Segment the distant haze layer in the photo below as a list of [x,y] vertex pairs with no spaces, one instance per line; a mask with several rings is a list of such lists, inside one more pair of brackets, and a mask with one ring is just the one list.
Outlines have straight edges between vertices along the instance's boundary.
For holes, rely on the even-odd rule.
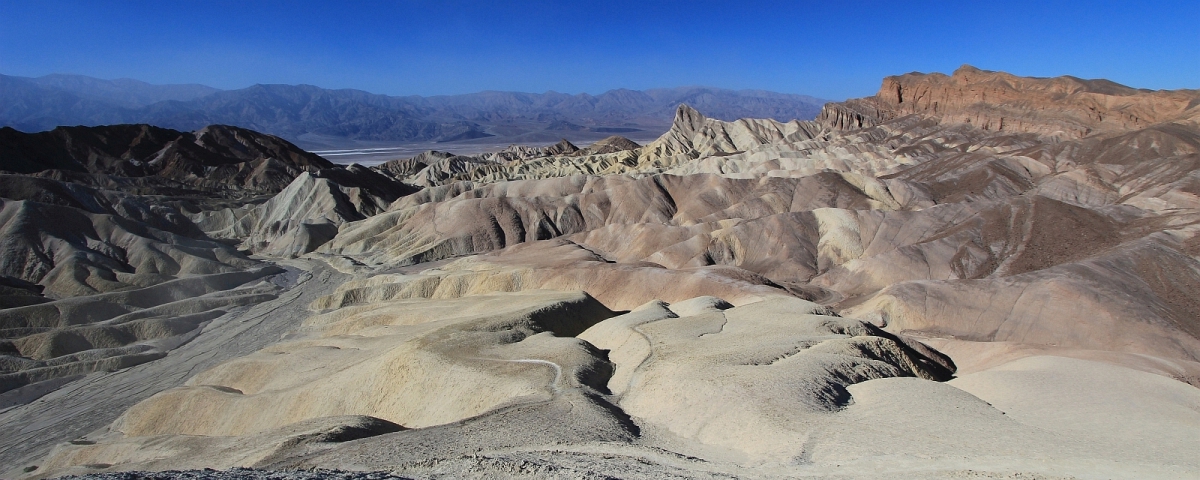
[[781,121],[814,119],[825,101],[813,97],[756,90],[728,90],[704,87],[685,87],[639,91],[619,89],[597,95],[548,92],[542,94],[487,91],[473,94],[429,97],[379,95],[357,90],[330,90],[308,85],[255,85],[244,89],[224,91],[201,85],[154,85],[130,79],[104,80],[75,75],[53,75],[31,78],[0,75],[0,124],[28,132],[44,131],[60,125],[88,125],[144,123],[181,130],[192,130],[214,124],[231,125],[277,135],[314,150],[391,147],[412,142],[467,143],[467,150],[481,149],[480,144],[550,144],[564,137],[576,142],[590,142],[615,134],[649,140],[666,131],[678,104],[685,103],[701,109],[718,119],[773,118]]

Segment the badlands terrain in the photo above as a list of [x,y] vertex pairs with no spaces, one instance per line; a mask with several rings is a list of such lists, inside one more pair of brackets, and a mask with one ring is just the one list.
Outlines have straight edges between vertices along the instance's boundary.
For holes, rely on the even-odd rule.
[[189,132],[143,125],[63,127],[37,134],[0,128],[0,478],[39,478],[132,471],[201,470],[163,475],[173,478],[268,475],[270,469],[297,476],[443,478],[1200,478],[1200,91],[1142,91],[1102,80],[1025,78],[963,66],[952,75],[915,73],[885,78],[877,96],[827,104],[814,121],[718,120],[680,104],[668,132],[643,145],[616,135],[582,147],[569,142],[473,155],[431,151],[371,167],[336,165],[276,137],[220,124]]

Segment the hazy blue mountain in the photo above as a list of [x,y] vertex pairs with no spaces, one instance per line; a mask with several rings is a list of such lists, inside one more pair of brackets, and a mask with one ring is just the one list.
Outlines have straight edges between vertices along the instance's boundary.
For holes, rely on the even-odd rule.
[[111,80],[106,80],[80,75],[52,74],[35,78],[25,78],[30,82],[39,86],[65,91],[82,98],[98,101],[128,108],[137,108],[159,102],[172,100],[187,101],[203,97],[222,90],[200,84],[177,84],[157,85],[126,78]]
[[543,94],[488,91],[464,95],[423,97],[401,97],[447,113],[454,113],[465,119],[477,121],[519,120],[545,120],[553,118],[579,123],[599,123],[615,125],[622,121],[653,120],[670,123],[679,104],[686,103],[701,110],[712,118],[727,120],[750,117],[783,120],[814,118],[826,101],[808,96],[749,90],[738,91],[705,87],[681,87],[677,88],[640,91],[624,89],[611,90],[595,96],[586,93],[571,95],[551,91]]
[[330,90],[308,85],[255,85],[244,89],[220,92],[191,102],[160,102],[142,110],[144,120],[148,123],[182,129],[193,129],[212,124],[229,124],[290,138],[309,133],[357,139],[382,140],[429,140],[458,135],[484,128],[471,122],[448,118],[440,122],[431,120],[437,112],[430,108],[423,108],[406,99],[354,90]]
[[22,131],[31,132],[48,130],[60,125],[98,125],[124,122],[133,115],[133,111],[102,102],[83,98],[63,90],[40,86],[24,78],[0,75],[0,125],[12,127]]
[[514,131],[556,130],[570,124],[591,132],[621,132],[664,129],[670,122],[679,103],[687,103],[713,118],[728,120],[747,117],[785,120],[814,118],[825,101],[807,96],[751,90],[736,91],[703,87],[687,87],[641,91],[618,89],[598,94],[530,93],[487,91],[472,94],[428,97],[380,95],[353,89],[330,90],[308,85],[255,85],[244,89],[221,91],[200,85],[152,85],[132,80],[101,80],[72,75],[53,75],[34,79],[0,76],[0,124],[26,131],[47,130],[59,125],[94,125],[120,123],[146,123],[179,130],[191,130],[214,124],[234,125],[295,140],[307,134],[346,139],[396,141],[443,141],[501,135]]
[[782,121],[797,119],[807,120],[815,118],[827,101],[810,96],[779,93],[760,90],[728,90],[695,86],[666,89],[654,89],[644,92],[662,106],[655,114],[660,118],[672,119],[678,104],[684,103],[702,112],[708,117],[728,121],[744,118],[771,118]]

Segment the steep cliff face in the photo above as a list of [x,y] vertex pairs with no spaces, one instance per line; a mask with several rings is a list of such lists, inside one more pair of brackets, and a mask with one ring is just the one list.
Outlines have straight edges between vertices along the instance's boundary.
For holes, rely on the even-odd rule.
[[1065,139],[1086,137],[1093,134],[1141,129],[1155,124],[1195,117],[1200,100],[1200,90],[1154,91],[1130,88],[1107,80],[1086,80],[1068,76],[1049,78],[1018,77],[1007,73],[986,71],[965,65],[950,75],[912,73],[884,78],[880,91],[875,96],[827,106],[818,120],[838,129],[863,128],[888,120],[912,114],[939,118],[944,123],[968,124],[985,130],[1012,133],[1031,133]]

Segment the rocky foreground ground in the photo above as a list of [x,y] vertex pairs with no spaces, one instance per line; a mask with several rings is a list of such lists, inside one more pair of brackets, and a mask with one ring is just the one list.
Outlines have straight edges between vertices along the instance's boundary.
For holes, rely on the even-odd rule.
[[318,479],[339,480],[386,480],[407,478],[380,472],[354,472],[327,470],[301,471],[291,471],[287,472],[259,470],[247,468],[234,468],[226,470],[217,470],[211,469],[179,471],[173,470],[152,472],[142,471],[86,474],[60,477],[66,479],[127,480],[145,479],[164,480],[211,480],[234,479],[291,480],[314,480]]
[[69,474],[116,479],[151,471],[156,478],[463,478],[525,477],[562,478],[1184,478],[1200,474],[1200,300],[1200,92],[1138,90],[1099,80],[1023,78],[965,67],[951,74],[889,76],[877,96],[827,105],[815,121],[715,120],[682,105],[669,132],[645,146],[615,137],[584,148],[567,143],[470,156],[433,152],[372,167],[336,166],[271,136],[219,125],[192,133],[138,126],[61,129],[39,135],[0,130],[5,174],[0,177],[0,463],[5,478],[46,478]]

